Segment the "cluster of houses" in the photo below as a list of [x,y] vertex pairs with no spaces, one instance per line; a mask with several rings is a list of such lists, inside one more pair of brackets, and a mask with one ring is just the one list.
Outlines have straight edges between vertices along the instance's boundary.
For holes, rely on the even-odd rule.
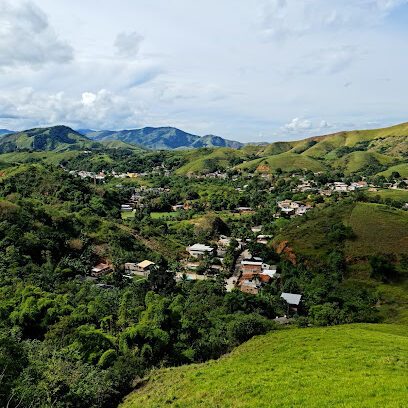
[[144,197],[151,194],[155,195],[159,195],[167,193],[171,190],[170,189],[164,188],[157,188],[141,186],[143,187],[135,189],[133,193],[128,202],[121,205],[121,212],[131,212],[135,210],[135,208],[143,208],[146,206],[143,202]]
[[280,210],[281,214],[289,216],[299,215],[298,216],[306,214],[306,213],[312,209],[312,206],[308,204],[303,203],[302,201],[297,201],[285,200],[277,203],[278,206]]
[[242,292],[253,294],[258,294],[262,287],[267,284],[271,283],[272,280],[278,278],[280,274],[277,274],[277,267],[274,265],[269,265],[263,262],[263,259],[258,257],[251,257],[242,259],[241,264],[242,274],[238,281],[237,285]]

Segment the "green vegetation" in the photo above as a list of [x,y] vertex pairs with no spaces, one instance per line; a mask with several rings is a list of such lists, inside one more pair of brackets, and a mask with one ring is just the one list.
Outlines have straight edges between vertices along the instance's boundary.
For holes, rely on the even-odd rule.
[[230,354],[219,360],[202,364],[162,370],[153,373],[148,381],[126,399],[121,408],[172,406],[177,407],[277,407],[332,407],[336,406],[353,407],[403,407],[406,403],[406,362],[408,358],[408,330],[405,326],[382,325],[354,325],[323,328],[285,330],[258,337],[239,347]]
[[[232,148],[215,136],[200,138],[173,130],[143,130],[142,135],[158,136],[156,143],[190,143],[199,149],[151,151],[126,142],[135,132],[124,131],[122,140],[95,142],[65,127],[31,130],[0,138],[0,180],[0,406],[114,408],[136,385],[138,389],[123,406],[363,406],[402,406],[408,331],[403,327],[368,323],[408,323],[408,187],[404,180],[407,124],[383,130],[346,132],[298,141]],[[250,295],[237,283],[244,269],[238,264],[244,256],[261,257],[266,265],[277,265],[279,276],[254,278]],[[197,257],[188,255],[185,247],[197,243],[209,245],[218,252]],[[129,277],[136,261],[151,260],[148,276]],[[281,297],[282,292],[302,294],[298,308],[289,307]],[[289,326],[279,325],[273,318],[289,315]],[[109,265],[100,275],[94,267],[99,264]],[[193,281],[191,271],[195,266],[200,279]],[[124,203],[134,211],[120,213]],[[273,236],[261,241],[257,234]],[[113,137],[111,131],[98,138]]]

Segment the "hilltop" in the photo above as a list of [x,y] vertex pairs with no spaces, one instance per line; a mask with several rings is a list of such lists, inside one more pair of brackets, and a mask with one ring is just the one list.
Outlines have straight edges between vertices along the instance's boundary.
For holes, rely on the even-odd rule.
[[404,407],[406,402],[406,362],[408,358],[408,330],[404,326],[359,324],[326,328],[292,329],[274,332],[254,338],[219,360],[200,364],[155,371],[146,383],[126,398],[120,408],[150,408],[162,406],[187,407],[254,407],[258,408],[285,407]]
[[408,122],[398,125],[382,129],[349,131],[313,137],[297,141],[279,142],[263,145],[258,144],[241,146],[238,150],[231,151],[228,157],[217,149],[213,150],[203,149],[199,153],[191,154],[187,152],[184,156],[189,163],[177,171],[181,174],[191,171],[198,172],[208,171],[208,160],[211,159],[211,168],[218,168],[233,167],[240,171],[251,173],[274,173],[280,170],[285,171],[306,170],[316,172],[334,169],[341,171],[348,175],[361,173],[363,171],[374,174],[386,171],[388,168],[395,169],[403,174],[408,174]]
[[244,145],[241,143],[224,139],[218,136],[208,135],[200,137],[173,127],[145,127],[140,129],[112,131],[105,130],[99,131],[89,131],[83,130],[84,134],[93,140],[102,141],[121,140],[128,143],[137,144],[155,150],[180,149],[188,149],[200,147],[226,147],[239,148]]
[[55,127],[43,128],[36,128],[2,136],[0,140],[0,153],[7,153],[24,150],[27,151],[48,151],[61,152],[71,150],[75,150],[91,148],[97,146],[96,143],[84,136],[65,126],[53,126]]

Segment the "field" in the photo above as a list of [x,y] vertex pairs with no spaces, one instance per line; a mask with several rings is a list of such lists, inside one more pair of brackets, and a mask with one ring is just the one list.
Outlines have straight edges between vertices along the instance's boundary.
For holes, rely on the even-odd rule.
[[177,218],[178,214],[177,212],[154,212],[150,214],[151,218],[155,219],[170,218]]
[[196,365],[160,370],[152,374],[147,384],[127,397],[121,408],[149,408],[166,406],[181,407],[220,407],[224,408],[243,407],[247,408],[300,407],[304,408],[343,407],[368,407],[389,408],[406,407],[408,379],[408,328],[404,326],[358,324],[338,327],[283,330],[254,338],[219,360]]
[[406,190],[383,189],[376,192],[368,191],[366,191],[366,194],[373,196],[379,195],[380,197],[384,199],[389,198],[393,200],[400,200],[407,201],[408,203],[408,191]]
[[354,207],[349,220],[349,224],[356,235],[356,239],[346,242],[345,254],[350,257],[359,257],[381,253],[392,253],[399,254],[403,253],[408,254],[408,212],[401,210],[396,210],[382,205],[365,203],[359,203]]
[[403,210],[397,210],[380,204],[364,203],[341,202],[333,206],[320,210],[313,210],[308,220],[299,219],[282,230],[275,239],[275,243],[287,240],[295,252],[306,255],[324,255],[326,251],[330,249],[332,245],[327,238],[331,225],[340,221],[352,228],[356,237],[351,240],[347,240],[344,248],[346,257],[353,258],[359,258],[380,253],[408,254],[408,212]]
[[387,170],[378,174],[383,175],[386,177],[389,177],[392,173],[393,172],[399,172],[401,176],[402,177],[407,178],[408,176],[408,163],[404,163],[393,166],[387,169]]
[[284,171],[292,171],[298,169],[307,169],[316,172],[325,170],[325,166],[320,162],[312,158],[293,153],[283,153],[263,158],[252,160],[237,166],[238,169],[245,170],[257,170],[264,172],[270,172],[280,168]]

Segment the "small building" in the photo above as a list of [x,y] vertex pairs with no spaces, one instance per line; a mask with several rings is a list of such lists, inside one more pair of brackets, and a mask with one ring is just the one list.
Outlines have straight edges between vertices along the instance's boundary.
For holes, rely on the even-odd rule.
[[122,204],[121,207],[121,212],[132,212],[133,210],[132,206],[129,204]]
[[263,259],[258,257],[255,257],[251,258],[245,258],[241,261],[241,265],[244,273],[261,273],[263,269],[266,269],[270,266],[264,263],[263,264]]
[[263,227],[264,226],[261,225],[257,226],[251,227],[251,231],[254,233],[258,233],[261,232],[261,231]]
[[145,260],[139,263],[125,263],[125,273],[130,274],[147,277],[149,274],[151,269],[155,264],[154,262],[147,260]]
[[257,238],[257,243],[263,244],[266,245],[273,236],[271,235],[258,235]]
[[241,277],[238,282],[238,287],[240,287],[241,291],[247,293],[254,294],[258,294],[261,289],[264,285],[269,283],[271,279],[268,275],[261,274],[255,272],[251,273],[244,273]]
[[184,209],[184,205],[180,204],[176,205],[174,205],[172,206],[172,210],[176,212]]
[[90,275],[95,277],[104,274],[111,272],[112,272],[112,266],[108,264],[102,263],[101,263],[92,268]]
[[214,255],[214,248],[211,247],[206,245],[197,243],[193,245],[186,248],[187,252],[192,256],[197,257],[203,256],[206,254],[210,255]]
[[302,295],[298,294],[286,293],[282,293],[281,296],[287,303],[288,307],[288,316],[290,312],[295,313],[297,312],[299,304],[300,304]]

